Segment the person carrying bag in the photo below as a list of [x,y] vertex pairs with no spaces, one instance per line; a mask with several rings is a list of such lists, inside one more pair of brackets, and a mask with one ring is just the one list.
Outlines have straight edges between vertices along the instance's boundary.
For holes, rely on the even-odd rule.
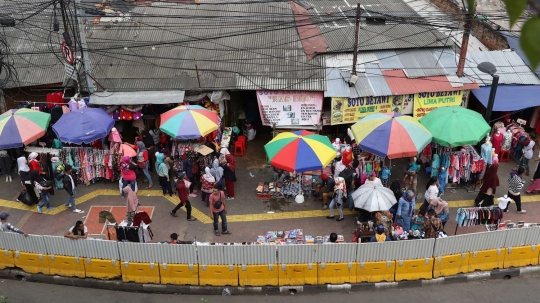
[[[219,190],[215,185],[213,191],[209,198],[209,205],[210,217],[213,221],[214,232],[216,236],[220,236],[222,233],[227,235],[232,233],[227,229],[227,219],[226,217],[227,211],[224,192]],[[218,225],[220,216],[222,223],[222,231],[220,235]]]

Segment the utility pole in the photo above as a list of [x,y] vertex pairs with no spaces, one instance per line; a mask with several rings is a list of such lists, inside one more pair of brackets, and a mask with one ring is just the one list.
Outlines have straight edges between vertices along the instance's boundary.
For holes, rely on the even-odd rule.
[[465,5],[464,9],[466,13],[466,19],[464,25],[464,30],[463,34],[459,60],[458,64],[457,75],[459,77],[463,77],[464,75],[464,70],[467,52],[469,40],[473,19],[473,13],[469,11],[468,10]]
[[352,75],[350,83],[350,86],[353,86],[357,79],[357,74],[356,70],[358,51],[358,40],[360,21],[361,10],[361,6],[359,2],[357,5],[356,13],[355,32],[354,46],[353,53],[353,58]]

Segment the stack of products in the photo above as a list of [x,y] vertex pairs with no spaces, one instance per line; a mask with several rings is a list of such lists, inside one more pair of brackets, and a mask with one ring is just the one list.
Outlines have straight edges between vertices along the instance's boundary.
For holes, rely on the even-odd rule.
[[[268,231],[265,236],[260,235],[257,237],[256,244],[269,245],[301,244],[322,244],[330,241],[328,235],[324,237],[320,236],[304,235],[302,229],[295,229],[288,231]],[[344,243],[344,235],[338,235],[337,243]]]

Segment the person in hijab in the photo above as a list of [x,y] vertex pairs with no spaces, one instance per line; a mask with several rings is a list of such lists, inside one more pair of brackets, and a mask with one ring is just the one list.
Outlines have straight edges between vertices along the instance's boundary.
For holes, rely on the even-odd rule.
[[407,190],[398,201],[398,208],[396,213],[397,217],[396,222],[400,224],[405,232],[411,230],[411,223],[413,215],[413,211],[415,210],[415,196],[413,190]]
[[[133,191],[135,191],[136,181],[136,174],[135,172],[138,167],[130,158],[129,156],[123,156],[123,161],[120,166],[121,173],[122,177],[122,188],[123,188],[129,184]],[[121,195],[124,196],[124,192],[122,191]]]
[[216,181],[215,187],[216,185],[221,191],[222,189],[224,181],[223,178],[224,171],[222,167],[220,167],[218,158],[215,158],[212,164],[212,168],[210,170],[211,173],[214,177]]
[[[169,180],[174,183],[174,173],[173,169],[174,165],[174,161],[173,160],[169,155],[169,151],[167,148],[163,148],[161,151],[161,152],[164,156],[165,157],[163,162],[167,165],[167,167],[169,170]],[[173,191],[174,193],[176,188],[175,184],[173,184]]]
[[39,174],[42,174],[41,167],[41,166],[38,160],[37,161],[38,153],[34,152],[32,152],[28,157],[28,164],[30,171],[38,171]]
[[184,206],[186,207],[187,219],[189,221],[194,221],[197,219],[191,216],[192,208],[189,199],[189,190],[185,185],[185,181],[187,177],[183,172],[178,173],[177,186],[177,193],[179,197],[180,202],[176,206],[170,213],[174,217],[179,217],[176,213],[180,208]]
[[435,212],[437,218],[441,219],[443,227],[444,227],[449,217],[449,207],[447,202],[439,198],[432,198],[430,201],[430,205],[431,207]]
[[211,173],[211,172],[210,168],[206,167],[204,173],[201,177],[201,200],[206,203],[207,208],[209,205],[209,197],[213,192],[214,187],[217,183],[215,178]]
[[163,194],[165,196],[168,190],[170,197],[173,195],[171,183],[169,177],[169,170],[167,166],[164,162],[164,154],[160,153],[158,153],[156,157],[156,170],[158,174],[159,180],[159,182],[162,188]]
[[494,196],[496,189],[499,185],[499,179],[497,173],[499,165],[498,157],[494,157],[492,161],[492,165],[487,168],[484,176],[483,183],[477,196],[474,201],[476,207],[482,206],[483,207],[488,207],[494,205]]
[[[144,183],[148,182],[150,184],[145,188],[149,189],[153,187],[153,182],[151,176],[149,172],[149,158],[148,151],[142,141],[137,141],[137,157],[138,165],[142,170],[145,176],[146,180],[142,182]],[[157,168],[157,163],[156,165],[156,170]]]
[[[225,161],[221,163],[221,167],[223,168],[224,174],[223,174],[225,182],[227,195],[227,200],[233,200],[235,195],[234,188],[234,182],[236,182],[236,175],[235,173],[236,163],[234,158],[225,147],[226,154],[225,152]],[[223,149],[222,152],[223,154]]]
[[23,156],[18,158],[17,157],[18,171],[19,175],[21,175],[21,172],[30,172],[30,169],[27,163],[28,163],[27,159]]
[[133,218],[138,209],[139,204],[140,206],[139,200],[136,193],[130,186],[123,187],[123,191],[126,197],[126,221],[128,222],[128,226],[132,226]]

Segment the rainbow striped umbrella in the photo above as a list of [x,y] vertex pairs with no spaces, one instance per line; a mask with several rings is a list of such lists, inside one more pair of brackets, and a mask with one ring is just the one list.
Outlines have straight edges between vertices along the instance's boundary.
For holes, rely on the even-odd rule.
[[432,140],[432,136],[428,130],[415,119],[412,117],[393,112],[389,113],[375,113],[368,115],[352,126],[351,130],[355,139],[357,144],[364,150],[379,156],[391,159],[415,156],[425,148]]
[[197,105],[181,105],[160,115],[161,121],[160,130],[171,136],[180,139],[196,139],[205,136],[218,128],[219,120],[218,116],[215,112],[208,110],[201,106]]
[[34,110],[23,108],[21,109],[11,109],[0,115],[0,149],[16,148],[30,143],[45,135],[46,130],[50,122],[51,118],[50,114],[41,112]]
[[308,131],[300,130],[302,131],[289,132],[281,133],[268,143],[264,147],[271,164],[275,167],[281,169],[291,172],[302,172],[319,169],[329,164],[336,156],[336,152],[328,138]]

